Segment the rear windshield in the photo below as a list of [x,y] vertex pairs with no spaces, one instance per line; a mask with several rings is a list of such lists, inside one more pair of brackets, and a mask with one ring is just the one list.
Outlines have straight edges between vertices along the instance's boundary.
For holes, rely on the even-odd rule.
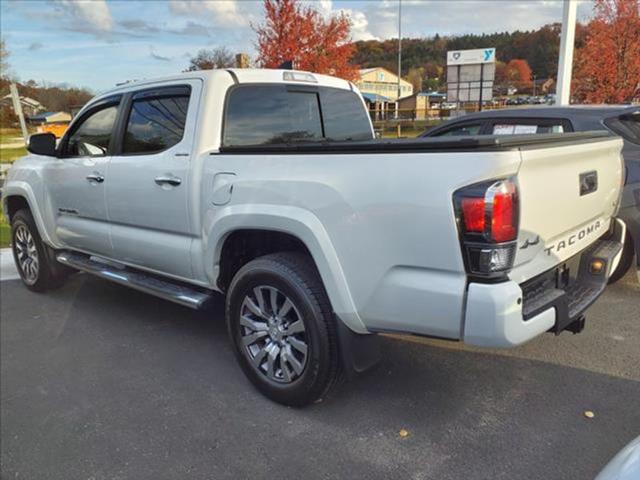
[[612,130],[616,133],[620,135],[625,139],[636,144],[640,144],[640,110],[638,111],[607,119],[603,122]]
[[266,145],[303,142],[365,140],[373,138],[368,114],[358,95],[351,91],[324,87],[302,87],[281,84],[283,85],[248,85],[235,87],[230,93],[227,101],[224,125],[223,143],[224,147],[237,146]]

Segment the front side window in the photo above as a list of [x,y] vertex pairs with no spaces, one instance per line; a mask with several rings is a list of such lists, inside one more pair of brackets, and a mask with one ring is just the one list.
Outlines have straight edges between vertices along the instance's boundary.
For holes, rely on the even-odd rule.
[[118,110],[118,105],[110,105],[100,109],[92,113],[81,121],[70,136],[65,151],[67,156],[77,157],[78,156],[104,156],[109,154],[109,146]]
[[632,143],[640,144],[640,111],[627,114],[605,120],[605,124],[616,133]]
[[124,154],[158,153],[175,145],[181,141],[184,133],[189,100],[188,94],[145,98],[133,99],[124,137],[122,150]]

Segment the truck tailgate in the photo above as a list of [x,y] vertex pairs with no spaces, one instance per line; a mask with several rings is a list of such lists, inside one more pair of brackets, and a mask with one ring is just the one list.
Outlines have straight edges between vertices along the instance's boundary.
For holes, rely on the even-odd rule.
[[623,178],[623,163],[621,157],[622,140],[617,138],[603,138],[558,145],[521,147],[521,163],[518,173],[520,208],[520,226],[514,266],[509,276],[513,280],[520,283],[561,263],[587,247],[607,231],[612,216],[617,210]]

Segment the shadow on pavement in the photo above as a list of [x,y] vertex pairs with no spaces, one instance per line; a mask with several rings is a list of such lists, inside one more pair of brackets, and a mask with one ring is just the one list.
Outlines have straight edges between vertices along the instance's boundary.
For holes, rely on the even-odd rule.
[[[452,350],[389,338],[383,340],[383,362],[372,371],[338,387],[331,397],[307,409],[288,409],[262,398],[250,385],[237,366],[226,338],[222,302],[207,312],[196,312],[86,276],[78,276],[61,290],[43,296],[30,293],[17,282],[2,282],[1,359],[1,476],[5,478],[132,478],[413,478],[436,479],[483,478],[591,479],[615,452],[640,432],[640,382],[543,362],[477,352]],[[595,411],[595,419],[585,419],[584,410]],[[398,435],[400,428],[410,432],[404,439]]]

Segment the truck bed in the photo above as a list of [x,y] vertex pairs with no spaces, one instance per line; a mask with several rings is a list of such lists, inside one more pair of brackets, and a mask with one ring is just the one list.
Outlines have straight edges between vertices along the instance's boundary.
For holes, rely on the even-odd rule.
[[264,153],[282,154],[291,153],[333,153],[337,154],[423,152],[431,151],[436,152],[463,151],[473,150],[488,151],[496,151],[533,148],[541,148],[576,143],[585,143],[591,141],[597,141],[614,136],[607,131],[588,131],[586,132],[558,133],[534,135],[487,135],[449,138],[445,137],[429,137],[405,139],[375,139],[363,141],[321,142],[301,142],[284,144],[240,146],[229,146],[220,148],[220,153],[245,153],[249,154]]

